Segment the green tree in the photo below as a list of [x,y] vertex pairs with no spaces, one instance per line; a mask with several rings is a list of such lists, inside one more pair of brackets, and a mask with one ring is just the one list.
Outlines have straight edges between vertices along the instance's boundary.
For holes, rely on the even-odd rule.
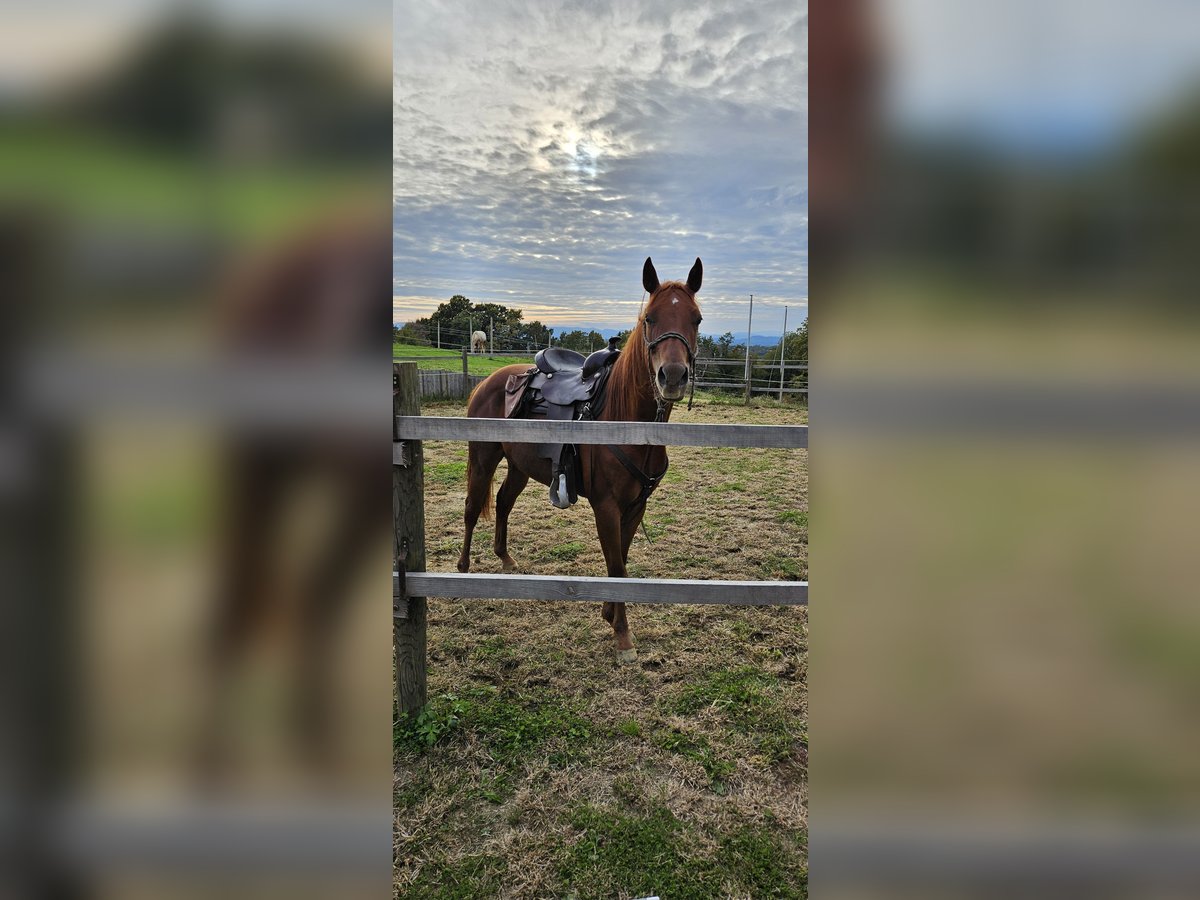
[[425,324],[431,334],[439,335],[442,346],[467,346],[474,326],[472,313],[473,306],[469,298],[456,293],[448,302],[441,304],[428,319],[418,320],[416,324]]
[[393,343],[399,343],[425,345],[429,343],[428,327],[423,319],[415,322],[406,323],[402,326],[393,325]]
[[606,339],[599,333],[593,330],[584,331],[576,329],[562,334],[556,342],[561,346],[586,354],[594,350],[601,349],[607,345]]
[[[807,318],[801,327],[787,334],[784,340],[784,364],[808,364],[808,325]],[[768,373],[772,371],[777,372],[780,359],[780,346],[776,346],[762,354],[761,360],[767,364],[766,368],[758,370],[757,377],[770,377]],[[808,385],[807,370],[793,370],[785,371],[787,386],[806,388]],[[770,366],[776,367],[773,371]]]
[[474,303],[465,295],[457,294],[441,305],[428,317],[416,320],[412,325],[425,329],[429,340],[440,340],[442,347],[459,347],[468,345],[473,332],[480,331],[493,336],[496,348],[502,350],[521,349],[527,338],[524,332],[527,326],[522,321],[523,314],[521,310],[494,303]]
[[733,365],[706,365],[703,360],[743,360],[745,355],[744,345],[734,343],[734,337],[731,332],[727,332],[716,338],[706,335],[699,336],[697,344],[697,357],[699,361],[698,380],[708,384],[744,384],[744,368]]
[[512,349],[534,350],[547,346],[550,340],[551,332],[550,328],[535,320],[530,322],[524,323],[514,332],[513,339],[516,346]]
[[730,332],[726,332],[717,339],[717,358],[725,359],[734,358],[740,354],[734,354],[734,335]]

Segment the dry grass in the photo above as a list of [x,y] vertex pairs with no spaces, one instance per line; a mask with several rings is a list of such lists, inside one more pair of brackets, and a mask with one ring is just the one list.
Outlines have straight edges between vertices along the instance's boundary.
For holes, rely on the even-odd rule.
[[[430,704],[423,716],[399,723],[396,730],[396,891],[410,897],[542,896],[785,897],[806,895],[807,617],[804,609],[667,606],[628,608],[640,656],[636,665],[618,665],[613,637],[596,604],[434,600],[429,606]],[[671,472],[648,506],[646,523],[653,545],[639,533],[630,552],[630,574],[645,577],[807,578],[807,455],[804,451],[672,448]],[[541,485],[530,484],[513,513],[509,547],[523,571],[541,574],[604,574],[604,566],[587,501],[568,511],[552,511]],[[429,569],[452,570],[461,546],[466,444],[426,443],[426,525]],[[755,409],[711,403],[674,415],[672,421],[803,423],[805,409],[767,404]],[[499,572],[490,523],[480,523],[472,556],[474,571]],[[429,408],[431,414],[462,415],[461,405]]]

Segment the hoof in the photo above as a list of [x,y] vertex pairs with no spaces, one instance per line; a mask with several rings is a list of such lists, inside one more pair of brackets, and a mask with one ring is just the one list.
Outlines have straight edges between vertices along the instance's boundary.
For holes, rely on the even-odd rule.
[[628,664],[636,662],[638,658],[638,652],[636,648],[632,648],[630,649],[619,651],[619,661],[623,664]]
[[506,561],[502,561],[502,572],[505,574],[510,574],[518,570],[516,562],[510,559]]

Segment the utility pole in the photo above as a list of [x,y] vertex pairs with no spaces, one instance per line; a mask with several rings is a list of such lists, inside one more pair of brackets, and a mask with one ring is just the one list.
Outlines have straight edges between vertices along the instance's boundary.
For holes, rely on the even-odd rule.
[[437,324],[437,347],[440,351],[441,348],[440,335],[440,320]]
[[466,345],[472,353],[474,352],[473,341],[473,336],[474,332],[473,325],[473,317],[469,317],[468,322],[469,326],[468,328]]
[[745,350],[746,357],[745,362],[745,404],[749,405],[751,398],[751,363],[750,359],[752,326],[753,300],[753,294],[751,293],[748,319],[747,334],[747,340]]
[[781,336],[780,351],[780,385],[779,400],[782,402],[784,395],[785,363],[786,340],[787,332],[787,318],[788,308],[785,304],[783,331]]

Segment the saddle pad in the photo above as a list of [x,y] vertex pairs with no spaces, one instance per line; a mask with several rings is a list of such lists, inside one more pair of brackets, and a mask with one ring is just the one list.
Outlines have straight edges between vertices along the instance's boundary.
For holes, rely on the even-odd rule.
[[510,375],[506,379],[504,413],[506,418],[512,418],[520,409],[531,375],[538,370],[534,369],[523,373]]

